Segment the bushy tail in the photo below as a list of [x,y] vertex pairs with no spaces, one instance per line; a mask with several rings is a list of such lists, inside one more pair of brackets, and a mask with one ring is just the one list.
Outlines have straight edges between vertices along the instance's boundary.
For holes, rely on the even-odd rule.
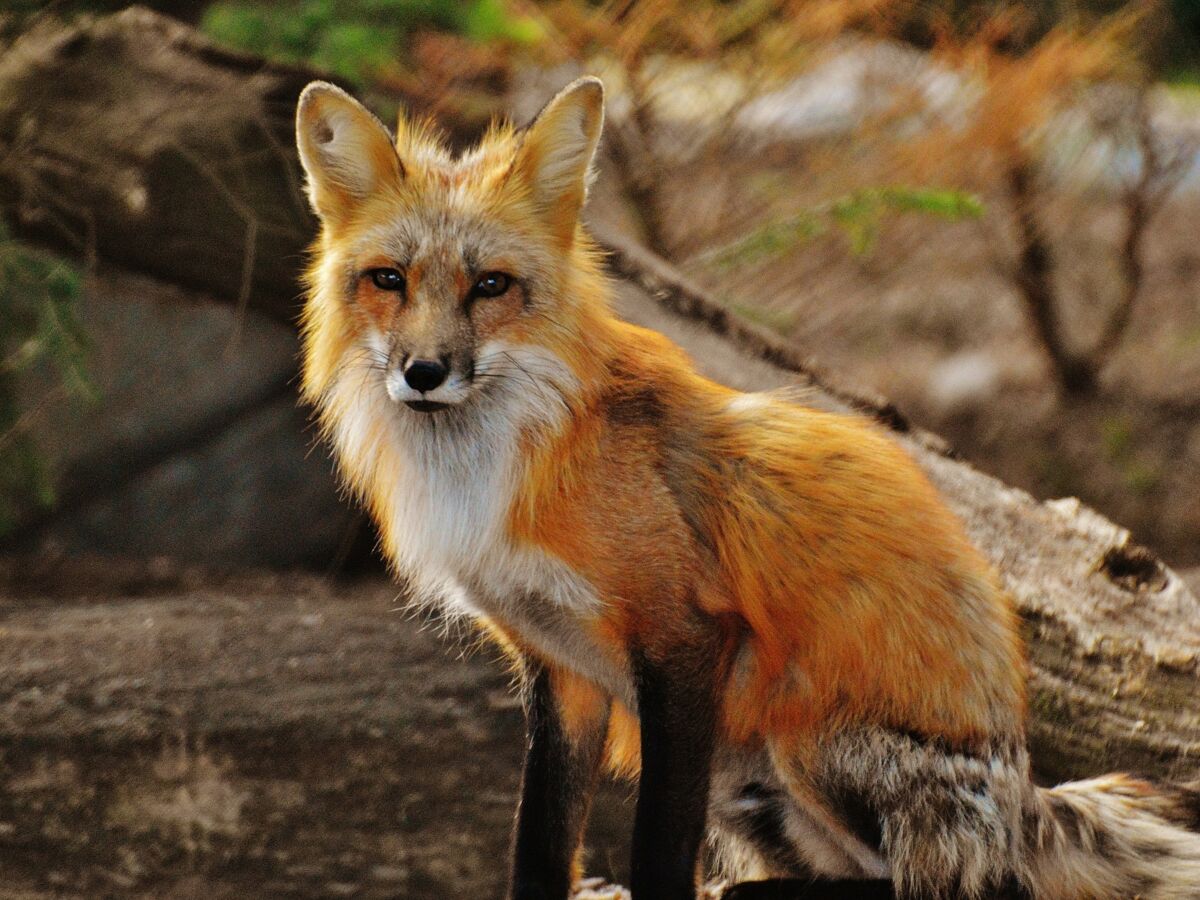
[[1178,786],[1152,782],[1123,775],[1111,775],[1088,780],[1068,783],[1049,789],[1036,788],[1026,812],[1027,871],[1023,873],[1037,900],[1099,900],[1135,898],[1142,900],[1197,900],[1200,896],[1200,782]]

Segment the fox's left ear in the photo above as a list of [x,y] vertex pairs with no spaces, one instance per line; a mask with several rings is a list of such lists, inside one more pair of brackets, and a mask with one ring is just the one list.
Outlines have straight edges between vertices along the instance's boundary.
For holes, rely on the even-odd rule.
[[584,77],[570,84],[549,102],[525,132],[514,165],[514,172],[524,180],[539,211],[558,237],[566,244],[573,237],[581,209],[586,198],[591,165],[602,129],[604,109],[603,85],[598,78]]
[[318,81],[308,85],[300,96],[296,118],[297,145],[301,162],[307,175],[309,196],[313,209],[324,222],[336,225],[350,216],[359,203],[377,191],[399,184],[403,177],[403,168],[386,127],[354,98],[334,85]]

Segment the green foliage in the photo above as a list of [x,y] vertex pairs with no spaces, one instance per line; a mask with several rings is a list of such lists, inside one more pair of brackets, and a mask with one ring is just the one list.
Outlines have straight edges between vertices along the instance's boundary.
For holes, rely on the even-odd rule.
[[1101,427],[1103,448],[1109,460],[1115,463],[1125,463],[1131,459],[1135,448],[1134,443],[1134,430],[1133,425],[1127,418],[1120,416],[1113,416],[1104,420]]
[[914,213],[950,221],[980,217],[983,212],[982,202],[975,196],[957,191],[893,186],[856,191],[821,206],[760,227],[717,253],[714,261],[720,267],[730,267],[746,264],[793,250],[798,246],[836,230],[847,240],[851,252],[863,257],[873,250],[883,226],[893,216]]
[[1162,472],[1157,465],[1138,458],[1134,425],[1129,419],[1123,416],[1113,416],[1104,420],[1101,425],[1102,441],[1106,457],[1118,470],[1127,487],[1135,493],[1145,495],[1153,492],[1162,482]]
[[484,43],[496,40],[505,40],[520,44],[532,44],[544,38],[543,30],[537,21],[529,17],[514,15],[502,0],[476,0],[476,2],[460,4],[464,11],[463,30],[466,36],[477,42]]
[[410,34],[422,30],[437,30],[460,34],[478,42],[503,41],[528,44],[541,38],[541,28],[534,19],[514,14],[502,0],[309,0],[276,3],[259,0],[221,0],[208,7],[201,26],[213,39],[227,45],[288,62],[305,62],[361,85],[404,58]]
[[0,538],[12,532],[20,509],[30,506],[48,506],[54,502],[53,485],[29,432],[17,393],[17,376],[36,363],[48,363],[55,369],[64,393],[72,397],[93,398],[94,389],[85,369],[87,342],[73,313],[81,292],[81,277],[78,271],[62,260],[33,251],[11,238],[0,222]]

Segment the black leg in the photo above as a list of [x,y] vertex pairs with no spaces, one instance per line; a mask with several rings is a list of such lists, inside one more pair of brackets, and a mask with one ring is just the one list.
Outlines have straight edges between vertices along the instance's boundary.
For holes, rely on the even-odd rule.
[[597,780],[607,727],[607,703],[582,735],[573,740],[564,727],[550,672],[541,666],[532,670],[527,712],[527,747],[514,841],[510,896],[514,900],[566,900],[571,888],[573,858],[581,842],[591,796]]
[[680,656],[661,663],[639,655],[634,660],[639,709],[642,766],[632,848],[631,887],[634,900],[695,900],[697,859],[705,828],[712,756],[715,741],[717,661],[715,654],[705,655],[703,648],[691,647],[688,660]]
[[827,881],[808,879],[776,879],[767,881],[745,882],[735,885],[724,893],[722,900],[894,900],[895,896],[892,884],[889,880],[847,880]]

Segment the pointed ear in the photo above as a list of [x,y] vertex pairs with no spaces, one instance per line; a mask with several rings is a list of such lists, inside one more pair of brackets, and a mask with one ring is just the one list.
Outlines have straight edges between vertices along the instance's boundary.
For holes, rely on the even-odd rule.
[[336,224],[345,220],[363,199],[390,185],[398,185],[403,177],[403,168],[386,127],[354,98],[332,84],[316,81],[306,87],[299,99],[296,121],[297,143],[300,159],[307,176],[307,190],[313,210],[325,223]]
[[586,196],[592,161],[602,128],[604,106],[603,87],[598,78],[586,77],[573,82],[550,101],[524,133],[513,169],[524,181],[538,210],[557,235],[566,243],[572,238]]

